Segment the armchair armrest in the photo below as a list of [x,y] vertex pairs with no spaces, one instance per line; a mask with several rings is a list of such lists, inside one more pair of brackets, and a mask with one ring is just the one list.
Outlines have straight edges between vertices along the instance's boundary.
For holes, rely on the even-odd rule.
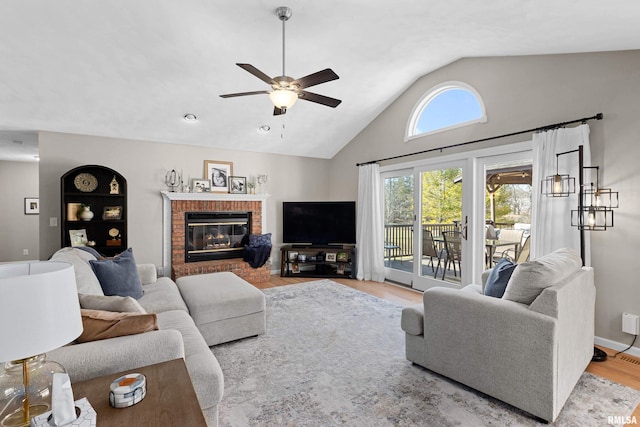
[[137,268],[141,281],[142,285],[145,285],[155,283],[157,280],[157,270],[155,264],[137,264]]
[[47,354],[48,359],[58,362],[66,369],[72,381],[81,381],[100,376],[137,368],[178,358],[184,358],[184,346],[182,336],[178,330],[159,330],[145,333],[65,346],[52,351]]

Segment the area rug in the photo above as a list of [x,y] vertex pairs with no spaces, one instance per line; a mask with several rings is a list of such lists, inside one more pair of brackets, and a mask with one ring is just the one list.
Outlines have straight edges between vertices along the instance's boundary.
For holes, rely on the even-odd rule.
[[[543,425],[524,412],[411,363],[404,357],[404,335],[400,327],[401,306],[369,295],[328,280],[312,282],[267,289],[267,334],[212,347],[224,374],[225,387],[223,399],[219,407],[219,422],[221,426],[525,426]],[[640,400],[640,392],[585,372],[553,426],[606,426],[631,414]]]

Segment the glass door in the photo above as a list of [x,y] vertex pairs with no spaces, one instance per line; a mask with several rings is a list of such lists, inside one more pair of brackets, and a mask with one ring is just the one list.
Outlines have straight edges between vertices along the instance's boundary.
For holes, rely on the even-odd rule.
[[[530,231],[532,164],[531,143],[525,142],[516,144],[448,156],[435,161],[417,162],[403,169],[382,171],[385,210],[384,233],[384,258],[386,279],[423,290],[436,286],[462,287],[470,283],[480,283],[482,271],[495,264],[497,257],[508,256],[517,259],[526,258],[529,244],[527,237]],[[496,232],[492,240],[491,228]]]
[[466,241],[468,230],[468,216],[464,209],[465,196],[463,175],[465,162],[455,162],[419,170],[415,173],[420,184],[417,193],[418,207],[416,241],[414,246],[415,260],[415,274],[414,287],[421,290],[434,286],[449,286],[458,287],[465,283],[467,254]]
[[385,275],[388,280],[411,286],[412,281],[414,245],[413,237],[414,231],[414,177],[412,169],[383,173],[384,209],[384,253]]

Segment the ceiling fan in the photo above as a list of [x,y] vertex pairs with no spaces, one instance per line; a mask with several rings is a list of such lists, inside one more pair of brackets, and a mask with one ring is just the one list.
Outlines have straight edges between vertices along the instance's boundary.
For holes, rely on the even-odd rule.
[[335,72],[328,68],[295,80],[285,74],[285,23],[292,15],[291,9],[287,7],[277,7],[276,14],[282,23],[282,76],[270,77],[250,64],[240,63],[235,64],[270,85],[272,90],[245,92],[220,95],[220,97],[227,98],[263,94],[268,94],[274,106],[274,115],[283,115],[299,99],[317,103],[334,108],[340,104],[341,100],[306,91],[306,88],[338,79],[339,77]]

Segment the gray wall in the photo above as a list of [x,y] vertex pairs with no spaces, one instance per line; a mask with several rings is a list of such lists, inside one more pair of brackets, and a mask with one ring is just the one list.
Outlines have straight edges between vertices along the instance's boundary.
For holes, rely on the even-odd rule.
[[[39,260],[38,215],[24,215],[24,197],[38,197],[38,162],[22,162],[0,161],[0,195],[2,195],[2,208],[0,212],[0,262],[31,260]],[[26,256],[22,253],[25,249],[29,252]]]
[[203,178],[204,160],[232,161],[234,175],[247,177],[253,180],[257,174],[268,174],[267,192],[272,195],[267,200],[267,231],[273,233],[274,249],[272,253],[275,268],[279,266],[279,250],[282,238],[281,221],[282,201],[327,199],[329,194],[327,170],[329,166],[329,160],[215,149],[200,147],[57,133],[40,132],[40,191],[41,199],[40,232],[40,257],[45,260],[56,250],[60,248],[60,228],[49,226],[49,217],[57,217],[60,222],[60,177],[67,171],[80,165],[95,164],[107,166],[119,172],[128,180],[128,219],[129,245],[133,248],[137,261],[162,265],[162,199],[159,191],[166,190],[163,179],[168,170],[175,169],[182,172],[185,178]]
[[[357,169],[354,163],[458,143],[588,116],[602,111],[606,119],[591,123],[592,164],[601,166],[603,185],[620,192],[620,207],[615,213],[615,227],[605,232],[592,232],[592,264],[595,270],[597,292],[596,315],[596,336],[617,342],[630,343],[633,337],[621,332],[621,316],[624,311],[640,315],[640,286],[636,281],[637,251],[640,245],[640,168],[637,163],[640,158],[640,119],[640,51],[519,57],[473,58],[460,60],[420,78],[368,126],[333,159],[331,178],[332,196],[339,198],[355,197],[357,193]],[[472,85],[484,99],[489,122],[420,138],[407,143],[403,141],[407,122],[414,106],[431,87],[446,81],[462,81]],[[523,136],[515,138],[480,144],[477,148],[524,140]]]

